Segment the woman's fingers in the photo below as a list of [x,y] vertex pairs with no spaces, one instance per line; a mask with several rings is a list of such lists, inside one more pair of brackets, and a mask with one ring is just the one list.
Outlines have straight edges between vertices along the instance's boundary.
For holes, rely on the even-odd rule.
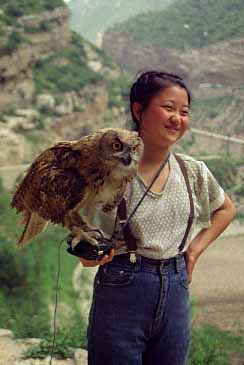
[[99,265],[103,265],[111,261],[113,259],[115,252],[113,248],[109,254],[104,256],[99,260],[87,260],[81,257],[79,259],[83,266],[88,267],[93,267]]
[[80,259],[79,257],[80,261],[84,267],[93,267],[98,265],[98,260],[87,260],[83,258],[80,257]]
[[112,260],[114,256],[114,249],[112,249],[110,253],[108,254],[110,255],[106,255],[100,260],[98,262],[99,265],[102,265],[111,261],[112,261]]

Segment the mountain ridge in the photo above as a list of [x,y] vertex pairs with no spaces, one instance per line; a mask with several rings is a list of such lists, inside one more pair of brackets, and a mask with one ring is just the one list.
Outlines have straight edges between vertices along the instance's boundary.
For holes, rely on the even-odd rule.
[[117,0],[112,2],[108,0],[95,0],[92,2],[84,0],[71,0],[68,4],[72,14],[71,21],[72,28],[80,34],[91,41],[95,42],[99,42],[99,37],[106,29],[114,24],[114,23],[122,21],[136,14],[148,11],[152,9],[162,9],[172,2],[174,0],[151,0],[150,3],[145,0],[135,0],[132,2],[129,0]]

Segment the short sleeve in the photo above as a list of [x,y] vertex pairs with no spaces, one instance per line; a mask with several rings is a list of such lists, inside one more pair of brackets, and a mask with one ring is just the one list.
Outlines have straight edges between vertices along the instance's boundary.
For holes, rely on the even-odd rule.
[[217,181],[204,162],[200,161],[200,177],[199,181],[201,182],[199,192],[199,205],[200,209],[199,210],[198,223],[204,228],[211,227],[211,213],[221,207],[225,200],[224,191]]

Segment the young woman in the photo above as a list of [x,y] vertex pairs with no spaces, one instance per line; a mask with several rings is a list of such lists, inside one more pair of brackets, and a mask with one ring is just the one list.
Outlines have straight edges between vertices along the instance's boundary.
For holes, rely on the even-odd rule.
[[84,266],[100,265],[95,278],[93,300],[89,316],[88,337],[88,365],[186,365],[190,336],[189,325],[189,294],[188,285],[191,281],[194,267],[199,257],[214,240],[224,231],[235,215],[235,209],[230,199],[216,181],[204,163],[185,155],[180,155],[188,177],[193,201],[194,221],[202,226],[199,232],[193,239],[192,228],[186,229],[189,224],[189,216],[192,211],[190,207],[187,185],[176,156],[170,152],[171,147],[184,135],[189,126],[189,114],[191,95],[183,80],[177,75],[156,71],[150,71],[142,74],[132,86],[130,94],[130,106],[132,119],[144,143],[144,152],[137,177],[131,183],[126,194],[126,204],[128,215],[136,205],[164,161],[168,158],[167,163],[130,222],[130,229],[137,242],[136,263],[131,263],[126,244],[99,261],[80,260]]

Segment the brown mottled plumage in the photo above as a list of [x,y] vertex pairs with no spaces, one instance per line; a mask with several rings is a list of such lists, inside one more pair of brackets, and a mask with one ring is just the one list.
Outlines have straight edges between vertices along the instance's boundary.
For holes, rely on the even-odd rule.
[[133,178],[136,174],[139,160],[142,154],[143,146],[142,141],[136,132],[131,132],[121,129],[114,129],[108,128],[100,130],[77,141],[61,142],[41,153],[32,164],[28,170],[26,175],[16,190],[11,203],[11,207],[16,208],[17,212],[22,214],[22,221],[25,225],[24,231],[17,244],[20,248],[31,241],[35,235],[41,232],[46,228],[48,221],[61,224],[70,230],[75,238],[71,241],[73,246],[81,239],[87,240],[92,244],[97,245],[93,229],[78,212],[83,207],[90,217],[96,205],[100,206],[106,212],[111,210],[117,206],[122,198],[125,191],[127,182]]

